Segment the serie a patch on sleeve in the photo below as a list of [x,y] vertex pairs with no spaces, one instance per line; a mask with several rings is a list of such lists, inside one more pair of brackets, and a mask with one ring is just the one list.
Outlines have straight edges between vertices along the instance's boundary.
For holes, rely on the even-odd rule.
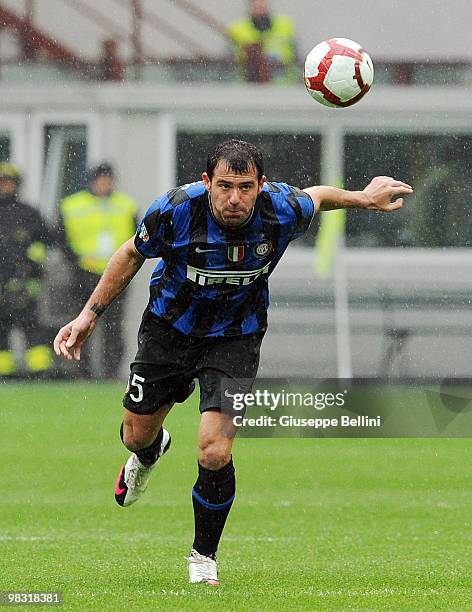
[[141,225],[140,230],[138,235],[140,239],[144,242],[147,242],[149,239],[149,235],[146,227],[144,221]]

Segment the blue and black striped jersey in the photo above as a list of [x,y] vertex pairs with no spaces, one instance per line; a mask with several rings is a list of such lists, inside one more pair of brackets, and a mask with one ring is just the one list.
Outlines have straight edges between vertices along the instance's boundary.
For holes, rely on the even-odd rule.
[[135,247],[146,258],[161,257],[150,280],[150,307],[153,313],[167,321],[184,334],[198,336],[223,336],[248,334],[265,330],[267,326],[267,310],[269,303],[268,278],[291,241],[303,235],[307,229],[314,214],[314,205],[307,193],[283,183],[266,182],[257,199],[252,215],[244,225],[236,228],[223,227],[213,215],[207,192],[202,182],[195,182],[170,191],[151,205],[138,227],[135,239]]

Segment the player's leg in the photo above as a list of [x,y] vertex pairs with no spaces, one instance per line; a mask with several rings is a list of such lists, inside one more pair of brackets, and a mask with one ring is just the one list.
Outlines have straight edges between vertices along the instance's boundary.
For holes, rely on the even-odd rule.
[[[123,443],[132,453],[128,460],[119,473],[115,489],[115,501],[122,506],[127,506],[137,501],[146,490],[152,471],[161,457],[169,450],[171,443],[171,435],[163,426],[164,421],[175,402],[184,402],[191,394],[195,387],[193,380],[188,381],[184,377],[180,382],[181,387],[176,388],[175,381],[162,381],[158,384],[154,383],[146,383],[146,377],[137,375],[132,373],[130,378],[139,389],[138,395],[134,395],[132,384],[127,390],[124,400],[125,410],[124,419],[120,429],[120,436]],[[135,404],[138,399],[142,400]]]
[[215,586],[219,585],[217,573],[216,554],[220,539],[235,496],[235,474],[231,454],[236,428],[232,422],[232,416],[218,411],[208,410],[202,414],[199,432],[198,477],[192,491],[192,499],[194,512],[195,534],[191,553],[188,559],[189,577],[191,582],[203,582]]
[[238,392],[249,392],[257,372],[262,333],[245,336],[213,339],[209,341],[207,349],[200,361],[198,372],[201,393],[200,410],[202,414],[199,435],[198,477],[192,491],[195,531],[193,546],[188,562],[190,582],[205,582],[212,585],[219,584],[215,558],[220,539],[235,496],[236,485],[234,469],[231,452],[237,429],[233,422],[234,414],[232,407],[221,405],[227,391]]
[[124,419],[120,429],[120,436],[123,443],[132,453],[128,460],[119,473],[115,489],[115,501],[122,506],[127,506],[137,501],[147,488],[151,473],[161,456],[165,454],[170,447],[171,439],[169,432],[162,426],[165,418],[172,407],[173,403],[164,403],[152,414],[137,414],[125,409]]
[[169,432],[162,426],[165,418],[173,404],[185,401],[191,394],[195,386],[192,377],[185,366],[185,347],[175,335],[169,325],[155,320],[154,316],[146,311],[138,335],[138,350],[135,361],[132,363],[130,376],[123,402],[125,409],[125,416],[120,432],[122,442],[133,453],[121,470],[117,480],[115,498],[119,505],[126,506],[138,500],[146,488],[152,471],[161,456],[170,448],[171,438]]
[[123,422],[120,431],[120,436],[125,447],[129,450],[137,454],[143,464],[147,465],[155,462],[156,458],[153,453],[152,449],[157,447],[157,442],[162,435],[162,426],[165,418],[173,405],[173,403],[165,403],[152,414],[137,414],[125,409]]
[[139,369],[139,365],[133,364],[128,387],[123,402],[125,409],[123,422],[120,429],[120,436],[123,443],[127,448],[135,453],[143,465],[148,466],[154,464],[158,459],[170,447],[170,436],[162,426],[165,418],[174,404],[186,401],[196,388],[193,380],[182,376],[177,382],[174,377],[162,380],[158,380],[158,374],[152,374],[154,368]]
[[[147,458],[146,453],[147,449],[152,447],[160,436],[164,420],[174,404],[175,403],[182,403],[186,401],[194,391],[195,387],[193,380],[182,383],[182,388],[173,391],[170,401],[164,401],[156,407],[148,411],[146,403],[138,407],[133,405],[132,409],[125,409],[123,422],[120,429],[120,436],[123,443],[128,449],[136,453],[143,461],[143,463],[151,463],[155,460],[151,453]],[[130,389],[128,389],[124,401],[125,405],[129,405]],[[148,395],[149,391],[144,391],[144,385],[142,385],[143,389],[142,394],[143,403],[145,399],[144,394]],[[165,394],[169,397],[169,393],[165,390]],[[155,391],[151,390],[154,396]],[[140,410],[143,412],[136,412]]]

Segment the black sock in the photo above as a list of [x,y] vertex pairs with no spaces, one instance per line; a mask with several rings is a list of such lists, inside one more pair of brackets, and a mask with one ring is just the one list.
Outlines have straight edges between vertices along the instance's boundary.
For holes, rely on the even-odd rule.
[[[134,451],[141,463],[146,466],[149,466],[156,462],[162,441],[163,433],[163,429],[161,427],[154,441],[151,445],[140,450]],[[120,436],[123,443],[123,422],[120,428]]]
[[193,548],[202,555],[214,558],[216,553],[224,526],[235,496],[235,473],[232,458],[229,463],[219,470],[209,470],[198,464],[199,475],[192,491],[192,499],[194,511],[195,529],[195,536]]

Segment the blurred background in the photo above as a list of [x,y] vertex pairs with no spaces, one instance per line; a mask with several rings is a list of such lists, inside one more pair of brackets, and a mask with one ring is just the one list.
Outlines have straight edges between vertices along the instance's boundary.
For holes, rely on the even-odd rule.
[[[40,212],[50,232],[37,305],[46,345],[64,323],[77,314],[83,304],[71,298],[81,264],[74,256],[63,199],[90,188],[90,168],[106,161],[112,168],[116,188],[134,200],[138,219],[156,196],[176,185],[200,179],[208,149],[229,136],[254,141],[264,151],[268,177],[302,187],[323,182],[361,190],[374,175],[392,175],[413,185],[415,192],[402,211],[388,216],[350,210],[344,227],[333,243],[332,265],[316,272],[318,219],[305,238],[292,245],[271,279],[270,327],[262,351],[261,374],[324,377],[440,378],[469,377],[472,358],[470,181],[472,174],[472,52],[469,40],[472,6],[468,0],[455,0],[453,9],[439,0],[327,2],[312,0],[254,2],[219,0],[101,0],[7,0],[0,3],[0,161],[14,164],[19,197]],[[123,357],[106,350],[105,325],[94,336],[88,371],[52,360],[46,367],[28,368],[28,334],[0,301],[9,344],[0,351],[0,373],[6,378],[31,374],[58,377],[125,378],[135,347],[135,335],[146,300],[150,263],[128,289],[122,317]],[[374,59],[375,83],[368,96],[353,108],[332,110],[320,106],[307,95],[303,81],[303,61],[309,50],[323,39],[339,35],[360,42]],[[248,29],[248,19],[263,33],[278,24],[279,29],[270,45],[261,44]],[[17,222],[0,209],[6,251]]]

